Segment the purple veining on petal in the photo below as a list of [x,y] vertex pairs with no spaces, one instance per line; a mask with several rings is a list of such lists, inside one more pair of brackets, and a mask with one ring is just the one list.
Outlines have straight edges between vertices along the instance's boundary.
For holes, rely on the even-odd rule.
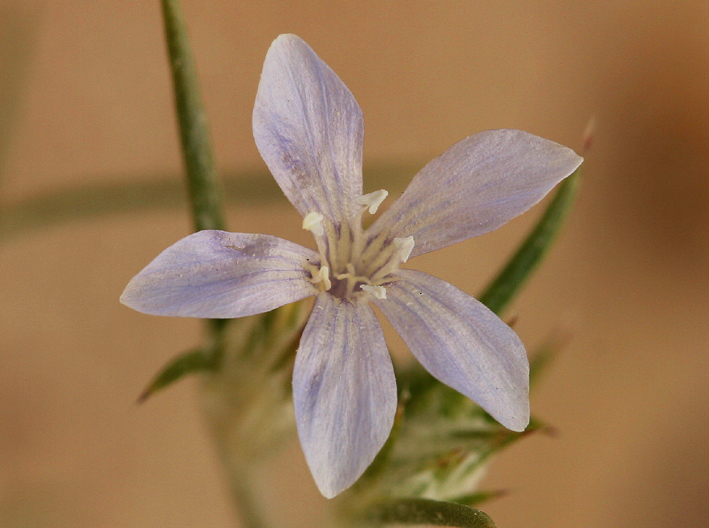
[[309,467],[322,494],[329,498],[338,494],[355,482],[369,465],[386,440],[392,427],[397,403],[396,385],[393,368],[379,323],[371,308],[365,303],[337,299],[323,292],[318,297],[310,319],[305,327],[296,359],[293,377],[293,393],[299,436]]
[[[493,230],[537,203],[551,188],[577,168],[582,159],[565,147],[517,130],[485,131],[463,140],[424,167],[394,204],[364,233],[359,229],[362,187],[363,116],[356,100],[335,73],[296,35],[280,35],[268,50],[253,112],[253,129],[257,147],[283,192],[303,216],[317,212],[312,229],[321,254],[275,237],[210,231],[192,234],[164,251],[128,284],[121,301],[144,313],[211,318],[233,318],[260,313],[317,294],[315,307],[303,333],[293,373],[293,393],[298,431],[305,455],[318,487],[327,498],[337,495],[360,477],[385,442],[392,427],[396,405],[396,382],[381,328],[367,300],[377,304],[419,360],[438,379],[473,399],[509,429],[523,430],[529,421],[528,364],[523,346],[516,334],[485,306],[448,283],[424,273],[399,269],[401,261]],[[413,237],[413,251],[401,250],[401,239]]]
[[332,222],[340,222],[356,213],[355,197],[362,194],[361,170],[363,135],[363,117],[360,109],[351,93],[338,77],[312,50],[304,41],[294,35],[281,35],[272,45],[268,52],[259,86],[253,117],[254,136],[261,155],[284,192],[302,216],[314,211],[323,214]]
[[261,313],[315,294],[317,290],[310,280],[311,269],[319,265],[320,257],[313,251],[282,239],[266,235],[231,233],[220,231],[200,231],[181,240],[167,249],[130,281],[121,298],[121,302],[134,309],[148,314],[209,318],[232,318]]
[[519,130],[492,130],[475,134],[458,143],[427,165],[416,175],[403,194],[370,228],[372,236],[387,231],[390,237],[414,236],[415,244],[411,258],[492,231],[536,204],[560,181],[572,173],[583,160],[570,149]]
[[435,377],[475,401],[501,423],[512,430],[522,431],[529,423],[529,366],[524,347],[517,335],[492,312],[479,301],[444,281],[424,273],[411,270],[399,270],[394,281],[387,286],[387,299],[373,301],[382,311],[424,367]]

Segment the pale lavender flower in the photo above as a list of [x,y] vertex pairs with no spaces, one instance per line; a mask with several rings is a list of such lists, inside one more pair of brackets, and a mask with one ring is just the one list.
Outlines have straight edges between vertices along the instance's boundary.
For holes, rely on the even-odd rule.
[[121,299],[124,304],[147,314],[209,318],[235,318],[261,313],[315,295],[315,306],[301,338],[293,374],[293,392],[297,429],[309,467],[322,494],[332,498],[355,482],[375,457],[390,433],[398,402],[393,368],[379,323],[369,303],[376,304],[421,363],[436,378],[477,402],[500,423],[518,432],[529,424],[528,363],[523,344],[514,332],[479,301],[444,281],[421,272],[399,268],[411,258],[492,231],[531,207],[580,165],[582,159],[568,148],[518,130],[483,131],[461,141],[420,170],[404,193],[365,231],[362,227],[362,215],[375,212],[388,193],[382,190],[363,196],[361,168],[364,118],[352,94],[331,69],[296,35],[282,35],[271,45],[266,58],[253,113],[253,131],[258,149],[284,193],[303,217],[303,227],[314,234],[317,252],[273,236],[209,231],[196,232],[165,250],[130,282]]

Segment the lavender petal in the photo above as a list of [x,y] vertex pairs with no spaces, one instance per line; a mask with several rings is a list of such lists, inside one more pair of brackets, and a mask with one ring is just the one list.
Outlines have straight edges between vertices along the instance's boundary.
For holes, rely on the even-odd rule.
[[354,483],[370,464],[387,439],[393,423],[397,402],[396,385],[393,368],[379,323],[371,308],[367,304],[338,299],[324,292],[318,297],[312,314],[305,328],[297,354],[293,377],[293,391],[297,426],[302,448],[317,485],[324,496],[330,499]]
[[584,160],[566,147],[519,130],[492,130],[475,134],[459,142],[424,167],[413,179],[401,197],[373,224],[368,232],[373,237],[388,230],[391,238],[413,236],[415,243],[411,258],[492,231],[535,205],[560,181],[571,174]]
[[445,281],[421,272],[410,270],[398,270],[396,281],[387,286],[387,297],[383,300],[373,300],[391,323],[419,361],[434,377],[472,399],[503,425],[514,431],[523,431],[529,422],[529,366],[523,344],[513,330],[480,302]]
[[187,236],[165,250],[129,282],[121,298],[122,303],[140,312],[157,315],[211,318],[233,318],[262,313],[315,294],[319,291],[310,281],[309,263],[319,264],[320,257],[313,251],[279,238],[267,235],[232,233],[213,230],[205,230]]
[[318,211],[334,223],[353,215],[357,209],[355,197],[362,194],[362,150],[364,129],[362,112],[352,94],[338,77],[313,51],[305,42],[295,35],[281,35],[271,45],[265,61],[253,114],[253,129],[257,147],[280,187],[302,216]]

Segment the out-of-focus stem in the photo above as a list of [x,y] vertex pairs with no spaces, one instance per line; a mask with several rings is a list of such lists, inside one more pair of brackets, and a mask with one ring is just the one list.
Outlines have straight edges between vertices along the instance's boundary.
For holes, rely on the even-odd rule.
[[226,444],[218,439],[216,442],[222,464],[225,471],[232,500],[239,516],[239,525],[243,528],[267,528],[267,524],[264,521],[250,482],[251,476],[248,470],[249,466],[245,461],[235,462],[226,449]]

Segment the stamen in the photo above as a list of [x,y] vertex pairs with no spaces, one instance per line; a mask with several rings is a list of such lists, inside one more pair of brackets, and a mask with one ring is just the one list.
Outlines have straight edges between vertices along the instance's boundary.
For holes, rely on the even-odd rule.
[[329,266],[322,266],[318,272],[313,278],[313,282],[316,283],[323,282],[326,291],[330,290],[332,284],[329,278]]
[[364,291],[372,295],[376,298],[381,300],[382,299],[386,299],[386,290],[384,286],[375,286],[363,284],[359,287]]
[[402,263],[407,262],[414,246],[414,241],[413,236],[409,236],[405,238],[394,238],[393,242],[396,248],[399,249],[399,253]]
[[310,231],[316,235],[320,236],[324,234],[324,229],[322,223],[323,215],[317,212],[309,212],[303,219],[302,228]]
[[358,204],[369,207],[369,213],[374,214],[377,212],[378,208],[388,195],[388,191],[383,189],[364,195],[356,197],[356,200]]

